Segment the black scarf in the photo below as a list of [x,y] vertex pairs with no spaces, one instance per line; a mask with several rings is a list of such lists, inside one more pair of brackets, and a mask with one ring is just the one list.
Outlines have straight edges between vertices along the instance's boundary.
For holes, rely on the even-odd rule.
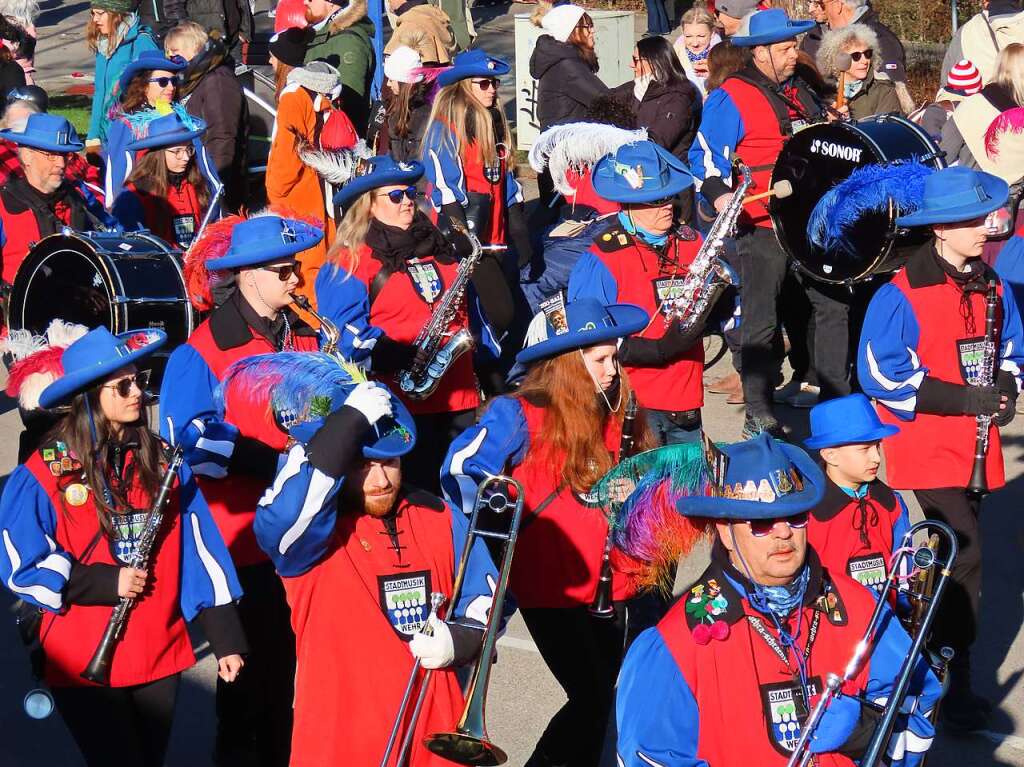
[[453,263],[454,259],[451,245],[421,211],[416,211],[414,218],[408,229],[404,229],[384,224],[376,219],[372,219],[364,241],[371,249],[373,257],[379,261],[392,273],[406,271],[406,263],[409,259],[432,257],[442,263]]
[[943,258],[935,247],[932,251],[933,257],[941,269],[965,292],[987,292],[986,278],[987,272],[986,266],[980,258],[968,260],[965,271],[959,271],[951,264]]
[[204,76],[223,63],[226,57],[226,50],[223,43],[219,40],[210,38],[206,43],[203,48],[189,63],[183,74],[183,82],[178,89],[178,100],[184,99],[192,93]]

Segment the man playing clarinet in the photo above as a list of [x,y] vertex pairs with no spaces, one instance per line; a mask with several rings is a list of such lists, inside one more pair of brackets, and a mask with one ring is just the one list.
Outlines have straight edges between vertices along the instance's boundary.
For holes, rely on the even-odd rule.
[[949,586],[936,619],[932,640],[935,647],[948,646],[956,653],[950,665],[950,687],[941,710],[946,725],[968,731],[984,729],[992,704],[971,691],[969,651],[976,634],[981,582],[981,532],[978,519],[981,495],[1001,488],[1005,482],[998,427],[1011,422],[1020,385],[1024,331],[1011,291],[980,258],[986,238],[986,216],[1007,203],[1008,185],[993,175],[956,166],[939,171],[926,178],[921,208],[896,220],[899,227],[929,226],[933,237],[911,256],[905,268],[875,294],[868,308],[859,345],[858,376],[864,392],[877,400],[881,421],[901,427],[883,443],[889,486],[914,491],[926,517],[948,523],[958,533],[960,549]]

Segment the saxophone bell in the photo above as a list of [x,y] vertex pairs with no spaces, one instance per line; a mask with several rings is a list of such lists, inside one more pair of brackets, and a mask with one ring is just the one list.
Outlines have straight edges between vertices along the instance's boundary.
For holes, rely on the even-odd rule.
[[315,310],[307,297],[297,293],[291,293],[292,301],[298,308],[312,316],[320,325],[319,330],[323,336],[323,344],[320,351],[327,354],[336,354],[340,340],[340,333],[336,325]]

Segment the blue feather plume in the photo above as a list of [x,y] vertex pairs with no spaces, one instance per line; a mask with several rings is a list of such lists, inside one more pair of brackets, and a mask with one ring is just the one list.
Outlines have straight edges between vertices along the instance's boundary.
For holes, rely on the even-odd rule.
[[891,201],[902,215],[912,213],[920,207],[924,192],[924,180],[935,170],[915,159],[910,161],[868,165],[857,169],[846,179],[827,192],[816,205],[809,218],[806,231],[809,242],[827,252],[856,256],[855,249],[848,236],[852,228],[864,214],[886,210]]

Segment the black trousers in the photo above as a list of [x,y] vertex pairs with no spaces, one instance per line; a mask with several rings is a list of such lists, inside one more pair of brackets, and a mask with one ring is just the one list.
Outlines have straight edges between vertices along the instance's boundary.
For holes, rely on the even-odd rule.
[[283,586],[271,563],[267,562],[236,568],[244,594],[237,607],[250,649],[244,667],[234,682],[229,684],[217,679],[216,706],[218,716],[215,761],[222,767],[287,767],[290,756],[295,670],[295,638],[290,625],[290,611]]
[[615,603],[616,617],[612,619],[598,619],[590,616],[586,607],[566,608],[537,608],[521,609],[525,623],[547,666],[567,695],[568,700],[549,722],[536,747],[535,753],[543,755],[542,763],[566,764],[572,767],[597,767],[601,755],[609,713],[614,702],[615,684],[624,653],[626,626],[626,611],[624,603]]
[[958,536],[959,554],[952,570],[952,578],[940,603],[933,628],[931,643],[936,649],[946,645],[956,652],[951,666],[960,669],[969,669],[969,649],[977,634],[982,572],[981,532],[979,523],[980,501],[961,487],[913,491],[927,519],[946,522]]
[[435,494],[440,494],[440,470],[450,445],[458,435],[475,423],[475,409],[443,413],[416,415],[414,419],[417,431],[417,436],[414,448],[402,460],[403,481]]
[[793,371],[793,379],[804,382],[818,384],[814,374],[812,353],[814,334],[814,318],[811,304],[807,297],[807,293],[796,274],[791,269],[783,282],[779,300],[782,325],[790,343],[790,349],[787,356]]
[[846,287],[819,282],[802,274],[801,279],[813,312],[814,334],[811,344],[813,365],[820,388],[820,401],[846,396],[851,393],[850,374],[850,313],[855,295]]
[[171,729],[180,675],[174,674],[151,683],[128,687],[58,687],[51,689],[56,706],[89,767],[108,767],[112,765],[136,765],[140,767],[163,767]]

